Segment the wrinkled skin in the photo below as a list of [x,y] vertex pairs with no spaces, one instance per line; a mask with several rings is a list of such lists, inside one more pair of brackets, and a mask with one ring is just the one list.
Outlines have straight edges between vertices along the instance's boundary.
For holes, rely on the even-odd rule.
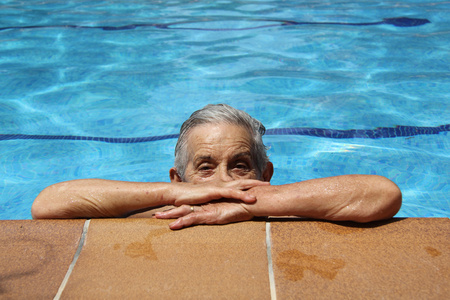
[[[168,226],[172,229],[178,229],[199,224],[223,224],[249,220],[256,216],[284,216],[291,215],[338,221],[348,220],[359,222],[368,222],[392,217],[399,210],[401,203],[401,192],[395,184],[386,178],[380,176],[364,175],[347,175],[312,180],[279,186],[257,185],[242,189],[258,199],[253,203],[245,203],[234,198],[225,198],[204,204],[195,206],[183,205],[167,211],[156,213],[154,217],[164,219],[177,219]],[[189,161],[184,178],[188,183],[199,184],[209,183],[219,187],[237,180],[248,179],[259,180],[263,182],[269,182],[273,173],[273,165],[269,162],[259,178],[250,155],[251,141],[249,134],[245,129],[237,126],[224,124],[197,126],[190,132],[188,145],[189,153]],[[175,183],[183,180],[173,167],[170,171],[171,182]]]
[[[190,159],[185,172],[185,180],[190,183],[198,184],[207,183],[218,186],[229,185],[244,179],[263,179],[262,184],[249,185],[245,187],[236,185],[240,189],[245,190],[269,182],[273,173],[272,163],[268,163],[263,173],[259,178],[251,154],[252,141],[248,131],[239,126],[222,124],[195,127],[189,134],[188,146]],[[251,220],[254,216],[238,201],[224,198],[219,202],[215,202],[196,207],[192,210],[190,206],[184,205],[168,211],[155,213],[157,218],[180,218],[169,225],[171,229],[178,229],[197,224],[224,224],[232,222]],[[183,182],[178,174],[176,168],[172,168],[170,172],[171,182]]]
[[82,179],[58,183],[44,189],[35,200],[32,207],[33,218],[88,218],[111,217],[152,217],[151,209],[169,205],[176,206],[172,210],[156,213],[154,217],[165,219],[177,218],[170,226],[173,230],[199,224],[221,224],[249,220],[256,216],[296,216],[337,221],[367,222],[391,218],[400,209],[402,198],[399,188],[391,181],[385,177],[373,175],[347,175],[316,179],[276,186],[269,183],[273,173],[273,165],[269,161],[260,175],[257,171],[250,151],[252,140],[246,129],[238,126],[226,124],[209,124],[195,127],[189,132],[187,148],[189,159],[183,181],[174,167],[169,171],[171,182],[130,182],[96,179]]

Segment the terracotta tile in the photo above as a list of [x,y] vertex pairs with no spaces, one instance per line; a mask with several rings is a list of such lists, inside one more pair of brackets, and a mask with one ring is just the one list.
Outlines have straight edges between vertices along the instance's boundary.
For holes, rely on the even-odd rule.
[[0,221],[0,298],[15,299],[50,299],[54,297],[71,263],[78,246],[78,242],[82,232],[84,220],[41,220],[37,221],[31,220],[16,220],[12,221]]
[[277,295],[279,299],[432,299],[450,299],[450,219],[411,219],[395,219],[391,221],[360,225],[353,223],[335,223],[315,221],[297,221],[285,222],[281,220],[271,222],[272,246],[272,253]]
[[152,219],[110,219],[108,220],[92,220],[88,232],[86,242],[72,274],[62,295],[62,299],[76,299],[82,297],[90,299],[122,299],[126,298],[139,299],[146,298],[161,299],[200,299],[204,298],[215,299],[234,299],[238,298],[253,299],[266,299],[270,297],[265,239],[265,222],[250,222],[218,226],[199,226],[176,231],[168,229],[168,221]]

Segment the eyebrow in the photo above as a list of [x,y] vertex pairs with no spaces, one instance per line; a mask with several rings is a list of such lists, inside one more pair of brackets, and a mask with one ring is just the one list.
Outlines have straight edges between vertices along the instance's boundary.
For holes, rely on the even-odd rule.
[[200,156],[196,158],[193,162],[194,165],[198,164],[197,163],[197,162],[202,161],[209,161],[213,160],[212,156],[208,155],[204,155],[206,156]]
[[[204,155],[196,158],[193,162],[194,166],[195,165],[202,161],[210,161],[214,160],[212,156],[210,155]],[[233,154],[232,160],[234,160],[243,157],[247,157],[252,158],[251,153],[249,152],[241,152],[234,155]]]
[[236,159],[242,157],[247,157],[252,158],[251,153],[249,152],[243,152],[239,153],[233,156],[232,159]]

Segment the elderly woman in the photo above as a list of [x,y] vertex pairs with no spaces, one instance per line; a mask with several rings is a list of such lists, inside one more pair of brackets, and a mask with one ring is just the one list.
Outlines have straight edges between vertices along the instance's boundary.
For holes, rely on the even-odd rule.
[[[182,125],[175,151],[175,166],[169,170],[171,183],[160,182],[156,183],[128,182],[93,179],[77,180],[59,183],[48,187],[41,192],[35,200],[32,207],[33,218],[85,218],[134,216],[145,217],[153,216],[163,219],[178,218],[168,226],[173,230],[197,224],[221,224],[249,220],[256,216],[297,216],[339,221],[367,222],[389,218],[395,215],[400,209],[402,198],[399,188],[391,181],[384,177],[372,175],[347,175],[303,181],[291,184],[274,186],[269,183],[273,173],[273,165],[268,159],[262,139],[265,129],[261,123],[244,112],[223,104],[209,105],[195,112]],[[153,208],[172,204],[175,208],[154,214],[149,210]]]

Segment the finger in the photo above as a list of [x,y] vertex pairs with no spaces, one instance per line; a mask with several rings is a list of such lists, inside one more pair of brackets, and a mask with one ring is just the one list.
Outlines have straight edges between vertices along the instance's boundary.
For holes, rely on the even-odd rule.
[[176,230],[194,225],[205,224],[224,224],[246,220],[250,220],[253,216],[244,206],[236,201],[230,202],[218,202],[201,206],[196,206],[196,211],[178,219],[170,224],[169,223],[169,228]]
[[239,200],[250,204],[256,202],[256,197],[248,192],[237,189],[232,188],[216,187],[212,186],[205,190],[205,194],[202,198],[198,198],[197,201],[192,201],[191,204],[198,204],[205,203],[210,201],[217,200],[224,198],[229,199]]
[[253,187],[258,186],[265,186],[270,185],[270,182],[258,181],[260,180],[247,179],[249,180],[240,180],[229,182],[224,184],[222,188],[218,187],[211,187],[213,190],[213,194],[211,194],[211,198],[208,200],[216,200],[220,198],[227,198],[231,199],[240,200],[246,203],[250,204],[256,202],[256,197],[250,193],[245,191]]
[[212,186],[207,187],[202,187],[201,192],[200,190],[194,191],[190,193],[185,193],[178,199],[174,203],[175,206],[180,206],[188,204],[200,204],[209,202],[214,200],[218,200],[224,198],[233,199],[243,201],[246,203],[253,203],[256,201],[256,197],[252,195],[247,192],[236,189],[230,188],[218,187]]
[[176,230],[188,227],[194,225],[203,224],[207,223],[201,218],[201,214],[197,214],[193,213],[188,215],[184,217],[179,218],[175,221],[169,224],[169,228],[173,230]]
[[256,186],[265,186],[270,185],[270,182],[263,181],[257,180],[249,179],[247,180],[240,180],[232,181],[226,184],[225,187],[231,187],[236,189],[245,190],[249,189]]
[[220,198],[224,198],[231,199],[240,200],[246,203],[253,203],[257,201],[256,196],[244,191],[233,189],[225,189],[220,191]]
[[181,219],[177,219],[176,221],[169,224],[169,228],[172,230],[178,230],[184,228],[184,225]]
[[159,219],[170,219],[179,218],[184,216],[187,215],[192,212],[191,206],[189,205],[183,205],[179,207],[178,207],[165,211],[161,212],[157,212],[155,213],[155,217]]

